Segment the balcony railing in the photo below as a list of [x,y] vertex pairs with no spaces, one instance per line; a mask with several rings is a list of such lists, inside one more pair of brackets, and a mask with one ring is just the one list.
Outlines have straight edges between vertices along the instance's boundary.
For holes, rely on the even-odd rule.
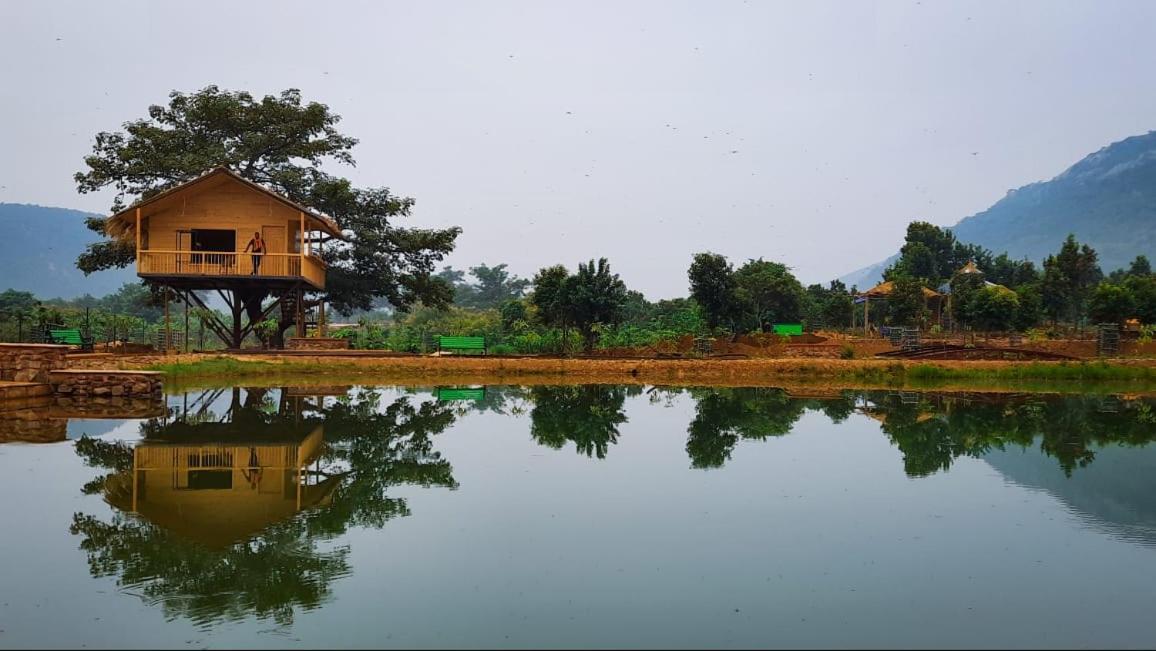
[[138,274],[224,277],[233,276],[253,276],[274,278],[301,277],[322,290],[325,285],[325,263],[318,258],[297,253],[265,253],[261,254],[218,252],[202,252],[150,250],[138,252]]

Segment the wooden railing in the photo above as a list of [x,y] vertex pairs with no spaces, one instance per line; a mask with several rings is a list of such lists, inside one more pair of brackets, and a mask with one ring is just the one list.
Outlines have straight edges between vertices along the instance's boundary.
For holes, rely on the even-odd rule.
[[245,253],[148,250],[137,253],[138,273],[160,275],[224,276],[303,277],[319,288],[325,288],[325,265],[319,258],[296,253],[267,253],[256,255]]
[[298,445],[289,444],[277,446],[264,445],[254,446],[236,446],[214,445],[196,446],[142,445],[134,449],[135,469],[139,471],[156,470],[213,470],[242,469],[250,467],[260,467],[272,469],[296,469],[300,467]]
[[326,269],[326,265],[319,257],[313,256],[302,256],[302,274],[304,278],[317,287],[321,289],[325,289]]

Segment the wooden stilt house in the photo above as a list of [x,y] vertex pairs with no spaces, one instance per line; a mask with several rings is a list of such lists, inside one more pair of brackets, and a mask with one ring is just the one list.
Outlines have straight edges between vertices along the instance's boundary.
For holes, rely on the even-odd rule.
[[[217,321],[208,324],[230,347],[238,347],[257,322],[271,315],[276,308],[301,311],[303,293],[324,291],[326,284],[326,265],[318,254],[323,242],[344,237],[335,221],[241,176],[221,166],[194,179],[144,199],[106,219],[107,234],[135,244],[137,273],[141,278],[172,290],[178,297],[198,307],[206,307],[195,291],[216,290],[233,311],[233,324]],[[258,233],[263,243],[261,253],[245,250]],[[298,335],[302,335],[304,318],[297,318]],[[248,316],[248,324],[242,324],[242,316]]]

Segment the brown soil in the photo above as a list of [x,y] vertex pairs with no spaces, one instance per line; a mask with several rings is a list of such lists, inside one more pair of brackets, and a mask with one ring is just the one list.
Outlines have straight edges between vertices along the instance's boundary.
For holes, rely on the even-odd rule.
[[[679,359],[576,359],[493,357],[378,357],[319,354],[304,355],[245,354],[232,356],[238,360],[266,362],[285,366],[284,374],[272,369],[258,377],[248,375],[237,380],[250,385],[278,386],[288,383],[296,385],[376,384],[548,384],[599,383],[681,386],[765,386],[785,388],[800,387],[807,391],[848,389],[893,388],[892,382],[863,380],[852,374],[876,369],[883,372],[895,370],[897,366],[933,365],[943,368],[992,369],[1005,368],[1020,363],[1008,361],[913,361],[878,359],[747,359],[723,360]],[[158,363],[193,362],[216,355],[192,354],[163,356],[133,356],[73,361],[75,369],[92,363],[103,368],[144,368]],[[165,381],[168,388],[189,388],[213,385],[234,378],[178,377]],[[936,382],[936,390],[978,390],[974,381]],[[1023,390],[1025,384],[993,383],[984,390],[998,391]],[[1112,360],[1121,365],[1156,366],[1156,360]],[[325,371],[301,370],[300,364],[326,366]],[[1128,387],[1129,391],[1148,388]]]

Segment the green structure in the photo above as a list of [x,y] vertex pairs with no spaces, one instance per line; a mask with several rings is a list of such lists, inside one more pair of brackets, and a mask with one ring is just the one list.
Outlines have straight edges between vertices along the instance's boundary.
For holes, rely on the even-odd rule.
[[798,336],[803,334],[803,324],[773,324],[772,329],[773,333],[777,335],[781,335]]
[[437,400],[442,401],[473,401],[485,399],[485,387],[438,387],[436,391]]

